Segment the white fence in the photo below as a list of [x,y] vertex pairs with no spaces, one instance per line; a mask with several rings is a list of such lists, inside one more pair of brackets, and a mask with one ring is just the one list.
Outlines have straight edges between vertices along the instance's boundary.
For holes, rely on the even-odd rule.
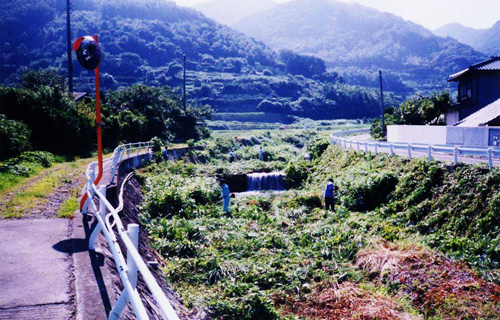
[[400,143],[392,143],[376,141],[359,141],[345,137],[346,135],[363,132],[367,132],[367,130],[358,130],[352,131],[337,132],[330,135],[330,142],[345,149],[350,149],[367,152],[373,152],[377,154],[381,152],[393,155],[397,154],[411,158],[415,156],[426,156],[430,162],[434,158],[443,161],[449,160],[456,165],[461,162],[468,163],[476,163],[487,162],[490,169],[499,165],[498,160],[500,156],[500,148],[496,147],[471,147],[449,146],[441,146],[420,144]]
[[[122,312],[129,302],[137,319],[149,319],[136,287],[137,283],[137,272],[140,272],[143,279],[158,305],[166,320],[179,320],[178,316],[138,252],[138,225],[131,224],[125,229],[118,214],[123,206],[123,186],[127,179],[123,183],[120,192],[118,209],[113,207],[106,198],[106,184],[98,187],[94,184],[96,163],[89,164],[86,174],[87,179],[86,190],[88,198],[82,210],[85,214],[90,204],[93,214],[98,222],[89,239],[89,249],[94,250],[96,237],[102,231],[110,247],[124,290],[109,315],[109,319],[119,319]],[[113,181],[119,163],[126,158],[138,156],[150,152],[149,141],[119,146],[115,149],[113,156],[105,161],[113,161],[112,166],[104,170],[110,170],[111,176],[109,183]],[[120,248],[118,240],[122,242],[127,250],[126,261]]]

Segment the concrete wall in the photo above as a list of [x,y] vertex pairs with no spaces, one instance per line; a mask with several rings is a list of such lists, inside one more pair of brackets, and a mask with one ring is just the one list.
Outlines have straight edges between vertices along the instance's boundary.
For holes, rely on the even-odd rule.
[[447,144],[451,145],[464,146],[488,146],[489,132],[490,128],[486,127],[447,127]]
[[429,144],[434,145],[442,145],[446,144],[446,126],[421,126],[399,125],[392,125],[387,127],[387,141],[390,142],[415,143]]
[[460,121],[460,112],[456,110],[454,111],[452,111],[446,114],[446,124],[451,126],[454,125]]
[[387,141],[394,143],[400,142],[405,143],[418,143],[436,145],[476,146],[493,146],[493,135],[500,131],[500,127],[465,127],[443,126],[422,126],[400,125],[387,126]]

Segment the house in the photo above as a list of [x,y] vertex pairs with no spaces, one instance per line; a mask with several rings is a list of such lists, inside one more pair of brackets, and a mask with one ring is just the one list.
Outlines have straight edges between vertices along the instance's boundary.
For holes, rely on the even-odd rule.
[[448,82],[458,82],[458,91],[457,102],[455,105],[455,110],[446,115],[446,121],[448,125],[456,125],[468,117],[489,105],[500,99],[500,57],[492,57],[490,59],[471,66],[464,70],[449,76]]

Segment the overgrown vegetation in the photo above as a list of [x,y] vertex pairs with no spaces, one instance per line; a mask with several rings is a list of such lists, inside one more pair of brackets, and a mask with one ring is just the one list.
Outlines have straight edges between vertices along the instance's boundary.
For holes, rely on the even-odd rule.
[[[202,165],[183,161],[156,164],[144,171],[142,177],[146,190],[142,218],[152,238],[153,245],[167,260],[162,270],[168,280],[179,293],[189,308],[203,309],[212,317],[218,319],[337,319],[341,317],[374,317],[380,319],[494,319],[500,310],[498,306],[500,287],[493,283],[498,265],[497,241],[500,237],[498,229],[496,197],[500,174],[497,168],[487,172],[474,166],[462,166],[451,172],[442,164],[420,160],[407,161],[396,157],[349,152],[332,147],[325,149],[326,141],[312,132],[296,134],[271,133],[245,138],[219,138],[200,142],[191,157],[204,160]],[[259,144],[273,153],[289,149],[282,156],[265,163],[265,170],[287,170],[288,180],[297,182],[292,189],[280,194],[265,194],[233,198],[229,215],[223,213],[216,176],[264,170],[255,159]],[[324,185],[329,177],[339,186],[337,211],[327,213],[322,206]],[[239,157],[235,163],[227,164],[227,150],[235,150]],[[305,151],[313,155],[310,162],[302,161]],[[471,266],[486,276],[483,280],[475,274]],[[376,269],[378,258],[388,264]],[[441,254],[460,260],[455,262]],[[450,288],[460,286],[459,292]],[[432,249],[418,249],[426,245]]]

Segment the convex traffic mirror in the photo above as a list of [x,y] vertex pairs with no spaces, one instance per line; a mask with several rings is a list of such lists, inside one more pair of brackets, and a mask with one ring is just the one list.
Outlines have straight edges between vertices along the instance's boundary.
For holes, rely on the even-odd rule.
[[89,36],[84,36],[77,39],[73,44],[73,48],[76,53],[77,59],[82,67],[88,70],[93,70],[99,67],[102,57],[102,53],[98,43],[93,37]]

